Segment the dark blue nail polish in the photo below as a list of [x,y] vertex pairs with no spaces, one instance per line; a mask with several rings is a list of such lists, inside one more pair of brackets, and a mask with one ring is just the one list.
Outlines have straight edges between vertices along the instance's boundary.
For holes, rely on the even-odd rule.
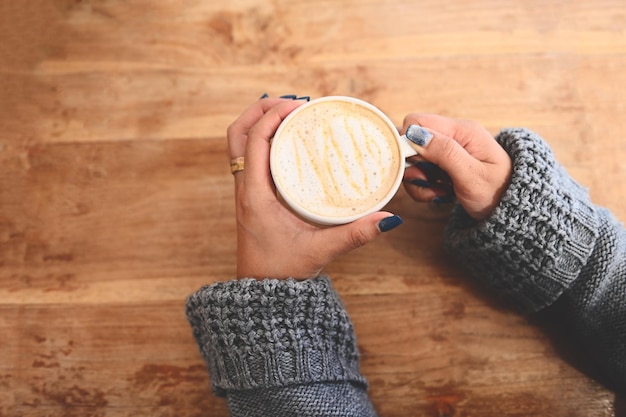
[[452,181],[448,174],[436,165],[432,163],[424,161],[420,161],[415,164],[419,169],[423,171],[427,178],[427,180],[433,187],[440,186],[452,187]]
[[418,125],[410,125],[406,132],[406,137],[411,141],[419,146],[423,147],[427,146],[433,137],[433,134],[429,132],[429,131]]
[[297,95],[293,95],[289,94],[291,95],[283,95],[278,98],[285,99],[290,99],[295,100],[297,97]]
[[438,168],[439,167],[435,164],[430,162],[424,161],[417,161],[416,166],[426,173],[430,172]]
[[429,182],[425,180],[421,179],[415,179],[408,181],[412,184],[422,188],[430,188],[431,186]]
[[260,99],[264,99],[269,97],[268,93],[264,93],[260,98]]
[[445,195],[443,196],[438,196],[434,198],[433,198],[432,202],[437,205],[444,204],[448,204],[453,202],[455,198],[454,195]]
[[403,223],[403,221],[399,216],[395,215],[382,219],[378,224],[378,227],[381,232],[387,232],[397,227]]
[[301,96],[303,97],[298,97],[294,99],[296,100],[306,100],[307,102],[310,101],[310,96]]

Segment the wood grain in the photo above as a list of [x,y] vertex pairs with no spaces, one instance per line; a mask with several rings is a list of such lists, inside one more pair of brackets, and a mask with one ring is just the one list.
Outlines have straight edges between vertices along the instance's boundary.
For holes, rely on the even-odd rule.
[[[308,1],[88,0],[0,1],[0,335],[0,416],[227,416],[226,402],[211,394],[205,368],[183,314],[185,297],[202,285],[234,276],[235,228],[232,179],[226,162],[225,129],[260,94],[351,95],[370,101],[385,111],[399,126],[407,112],[422,111],[478,120],[494,133],[505,126],[526,126],[544,135],[569,173],[589,189],[594,201],[626,220],[626,125],[622,119],[626,104],[626,4],[616,0],[539,1],[329,0]],[[372,398],[381,416],[626,416],[625,400],[591,378],[589,361],[553,323],[519,317],[485,293],[439,249],[446,211],[413,203],[402,190],[389,206],[406,220],[401,228],[332,263],[328,268],[354,322]]]

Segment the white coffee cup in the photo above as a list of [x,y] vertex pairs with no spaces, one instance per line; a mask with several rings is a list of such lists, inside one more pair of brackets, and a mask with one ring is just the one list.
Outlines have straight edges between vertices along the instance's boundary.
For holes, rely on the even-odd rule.
[[270,153],[270,165],[271,173],[279,195],[293,211],[308,221],[323,225],[334,225],[347,223],[382,209],[399,190],[406,164],[404,159],[417,153],[404,136],[400,136],[395,126],[385,114],[373,105],[355,98],[342,96],[329,96],[313,100],[299,107],[286,117],[274,135]]

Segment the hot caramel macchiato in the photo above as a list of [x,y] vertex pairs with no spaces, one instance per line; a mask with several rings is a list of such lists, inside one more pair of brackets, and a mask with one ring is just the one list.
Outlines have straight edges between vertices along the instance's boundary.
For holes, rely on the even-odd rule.
[[381,209],[395,193],[405,163],[398,141],[398,134],[394,126],[378,109],[357,99],[325,97],[306,104],[297,109],[284,120],[272,141],[271,158],[272,176],[281,195],[290,205],[306,217],[310,214],[319,223],[337,223],[351,221],[367,213]]

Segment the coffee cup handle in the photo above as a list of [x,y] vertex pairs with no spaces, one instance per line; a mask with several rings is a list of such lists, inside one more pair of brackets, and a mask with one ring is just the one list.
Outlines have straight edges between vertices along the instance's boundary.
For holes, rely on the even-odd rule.
[[418,155],[418,152],[413,142],[408,139],[405,134],[400,137],[400,147],[404,157],[405,161],[405,168],[407,168],[414,165],[414,164],[406,160],[408,158],[412,156]]

